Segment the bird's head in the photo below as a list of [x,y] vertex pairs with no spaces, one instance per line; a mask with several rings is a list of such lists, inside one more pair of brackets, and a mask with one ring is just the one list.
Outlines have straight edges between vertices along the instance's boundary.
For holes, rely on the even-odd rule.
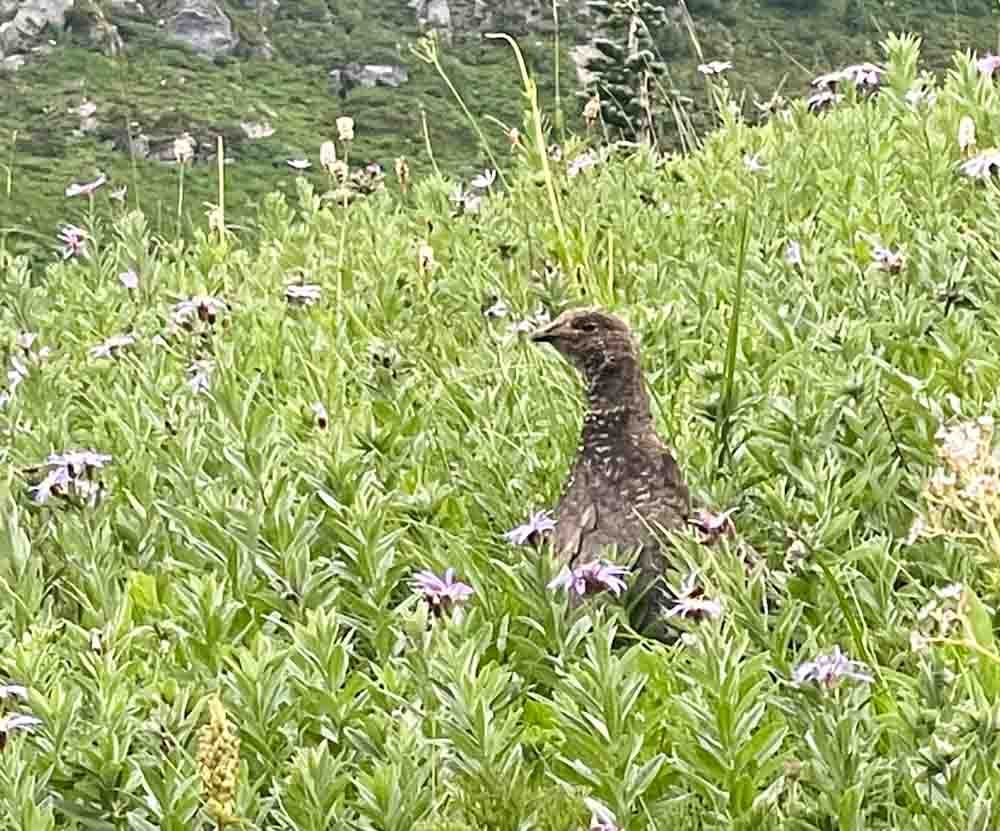
[[530,337],[534,343],[549,343],[587,378],[592,381],[599,375],[609,370],[621,369],[637,364],[636,346],[628,326],[620,319],[598,308],[591,307],[567,310],[551,322],[535,331]]

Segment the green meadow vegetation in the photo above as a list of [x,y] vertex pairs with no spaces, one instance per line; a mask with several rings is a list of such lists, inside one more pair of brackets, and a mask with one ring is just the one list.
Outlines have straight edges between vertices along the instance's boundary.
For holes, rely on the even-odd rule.
[[[1000,799],[1000,650],[994,638],[1000,593],[1000,462],[991,445],[1000,371],[995,141],[1000,125],[998,82],[961,53],[939,80],[923,72],[918,39],[887,36],[877,93],[840,85],[845,100],[817,115],[798,100],[759,126],[742,120],[725,77],[708,82],[719,126],[686,156],[601,142],[597,131],[561,142],[526,83],[520,142],[456,209],[453,177],[422,170],[356,200],[322,200],[323,178],[292,177],[293,188],[264,195],[248,227],[233,229],[216,179],[205,192],[215,207],[180,237],[132,205],[87,206],[64,238],[66,256],[40,270],[10,247],[0,250],[0,460],[0,829],[366,829],[382,831],[574,831],[578,829],[991,829]],[[637,331],[659,431],[670,439],[700,506],[731,514],[734,531],[709,544],[692,530],[671,539],[671,584],[694,580],[720,613],[676,617],[682,636],[670,645],[635,638],[616,599],[599,593],[571,609],[546,546],[515,545],[504,534],[556,501],[583,418],[578,380],[556,356],[525,339],[537,322],[584,301],[621,313]],[[436,596],[413,581],[449,571],[471,591]],[[178,192],[186,167],[171,168],[169,212],[203,196]],[[14,187],[31,188],[30,172],[16,166]],[[329,128],[340,158],[355,153]]]
[[[311,158],[314,168],[306,174],[318,190],[326,181],[315,160],[320,141],[334,138],[334,119],[347,114],[359,125],[353,160],[361,165],[373,161],[390,170],[396,158],[405,157],[415,173],[470,177],[489,163],[489,153],[506,156],[505,126],[520,124],[519,82],[504,45],[475,31],[456,30],[452,44],[441,49],[441,64],[483,129],[477,134],[436,71],[411,53],[421,33],[408,0],[283,1],[273,9],[265,2],[222,0],[246,51],[272,45],[272,60],[238,55],[208,59],[169,41],[157,24],[158,4],[151,0],[144,15],[93,2],[124,40],[124,52],[107,58],[88,41],[90,0],[75,9],[66,31],[51,31],[52,53],[0,79],[0,235],[8,248],[39,262],[52,255],[58,224],[81,221],[79,205],[63,196],[67,184],[91,180],[103,171],[115,186],[128,185],[128,206],[142,210],[155,234],[177,236],[175,175],[171,163],[130,157],[129,137],[148,136],[154,148],[186,131],[211,150],[221,135],[231,162],[229,218],[232,223],[250,227],[263,196],[278,191],[294,202],[297,174],[286,166],[287,158]],[[735,64],[728,78],[747,118],[754,121],[762,115],[753,102],[768,100],[777,89],[791,99],[804,95],[813,76],[840,66],[880,58],[879,43],[889,31],[915,31],[924,35],[923,59],[929,70],[944,71],[956,50],[986,51],[998,45],[990,0],[761,0],[695,0],[671,10],[673,24],[661,30],[655,49],[667,68],[657,91],[682,115],[661,122],[663,146],[679,147],[684,126],[688,136],[705,134],[719,122],[698,63],[726,59]],[[514,8],[495,27],[516,37],[551,115],[558,140],[583,129],[571,48],[586,39],[583,21],[564,3],[554,38],[551,25],[532,31]],[[410,80],[398,89],[354,88],[343,99],[331,90],[328,71],[351,62],[397,64],[407,68]],[[189,172],[182,233],[189,239],[215,195],[214,163],[201,157]],[[78,109],[85,102],[95,107],[96,130],[81,133]],[[251,140],[240,127],[242,122],[271,125],[274,135]],[[457,19],[472,0],[451,0]],[[109,189],[96,198],[107,209]]]

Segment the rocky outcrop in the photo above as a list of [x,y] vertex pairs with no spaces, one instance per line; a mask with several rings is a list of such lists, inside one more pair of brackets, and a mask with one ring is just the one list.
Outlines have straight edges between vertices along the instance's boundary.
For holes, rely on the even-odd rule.
[[6,57],[26,54],[43,43],[46,28],[50,26],[60,30],[65,26],[67,13],[73,5],[73,0],[27,0],[19,3],[0,0],[0,56]]
[[[426,31],[436,31],[444,42],[451,42],[454,35],[479,35],[485,32],[503,31],[513,35],[528,33],[547,33],[553,31],[552,6],[551,0],[454,0],[410,0],[409,6],[414,9],[419,26]],[[564,0],[559,4],[561,25],[569,24],[585,29],[590,16],[586,0]]]
[[388,64],[367,64],[351,63],[329,71],[330,91],[343,97],[355,86],[372,88],[378,86],[397,87],[408,81],[408,71],[404,66]]
[[417,20],[422,29],[436,30],[445,43],[451,43],[453,32],[451,8],[448,0],[411,0],[409,6],[415,9]]
[[140,18],[146,14],[146,10],[143,4],[140,0],[110,0],[110,11],[115,14],[119,14],[136,18]]
[[212,57],[232,54],[239,43],[239,38],[234,29],[231,21],[220,5],[212,0],[172,0],[164,10],[164,30],[172,40],[184,44],[197,53]]

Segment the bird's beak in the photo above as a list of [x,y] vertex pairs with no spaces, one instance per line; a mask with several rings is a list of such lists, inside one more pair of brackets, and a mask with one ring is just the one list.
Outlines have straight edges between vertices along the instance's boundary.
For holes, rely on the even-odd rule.
[[561,329],[561,321],[555,320],[535,330],[530,336],[530,340],[535,343],[552,343],[562,334]]

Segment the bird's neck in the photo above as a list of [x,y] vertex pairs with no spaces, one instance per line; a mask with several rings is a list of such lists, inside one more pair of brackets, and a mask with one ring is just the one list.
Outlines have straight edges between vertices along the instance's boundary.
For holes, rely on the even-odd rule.
[[587,385],[588,411],[584,420],[582,438],[585,446],[594,442],[604,443],[646,429],[652,422],[649,398],[644,386],[642,374],[637,360],[631,356],[620,357],[613,363],[606,364],[597,371],[588,374]]

